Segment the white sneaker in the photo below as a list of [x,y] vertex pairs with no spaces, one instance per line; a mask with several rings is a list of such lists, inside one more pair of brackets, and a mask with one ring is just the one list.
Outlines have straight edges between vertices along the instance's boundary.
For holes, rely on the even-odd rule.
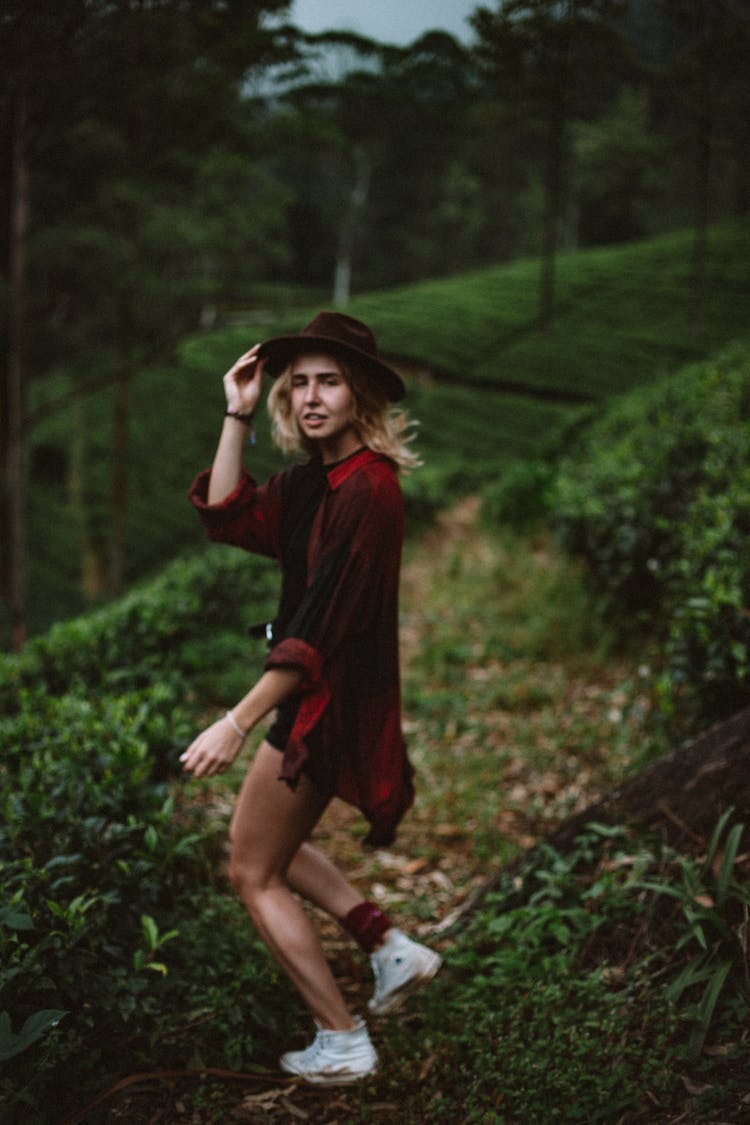
[[384,1015],[397,1009],[410,993],[428,982],[436,975],[442,964],[442,959],[439,954],[425,946],[411,940],[402,931],[393,928],[382,946],[370,956],[375,978],[375,992],[367,1007],[373,1014]]
[[353,1083],[375,1072],[377,1065],[377,1055],[370,1039],[365,1023],[360,1018],[353,1029],[342,1031],[324,1029],[318,1025],[318,1031],[311,1045],[306,1050],[285,1053],[279,1061],[281,1068],[287,1072],[300,1077],[309,1083],[319,1085],[336,1085]]

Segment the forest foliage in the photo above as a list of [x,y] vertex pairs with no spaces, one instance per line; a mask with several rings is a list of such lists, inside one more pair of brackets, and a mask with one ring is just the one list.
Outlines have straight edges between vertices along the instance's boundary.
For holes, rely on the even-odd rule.
[[550,507],[566,548],[586,559],[604,614],[625,633],[640,629],[657,638],[651,654],[656,663],[659,706],[665,718],[678,718],[694,726],[729,715],[750,703],[750,570],[747,547],[750,542],[750,347],[745,343],[731,346],[709,361],[685,369],[614,402],[580,439],[577,450],[563,460],[556,482],[550,489]]
[[[201,805],[185,801],[179,785],[179,755],[198,720],[196,698],[202,707],[215,689],[207,669],[206,629],[235,621],[238,598],[252,599],[259,612],[269,611],[274,581],[265,564],[249,565],[242,556],[212,552],[191,562],[176,562],[155,581],[132,591],[125,599],[90,616],[61,624],[3,663],[0,792],[0,922],[2,1018],[0,1022],[0,1121],[48,1121],[50,1106],[60,1105],[60,1074],[68,1091],[94,1087],[100,1072],[146,1062],[159,1042],[162,1061],[237,1064],[274,1022],[280,983],[266,959],[248,956],[247,936],[228,897],[214,892],[214,871],[221,844]],[[245,680],[252,674],[247,655],[249,639],[237,636],[235,657]],[[206,962],[195,990],[181,992],[194,957]],[[217,1020],[223,1047],[215,1057]],[[183,1012],[184,1031],[175,1022],[174,1012]]]
[[[565,5],[539,0],[476,6],[466,44],[433,30],[403,49],[339,32],[307,37],[284,21],[288,6],[279,0],[221,3],[65,0],[52,4],[5,3],[0,14],[1,168],[2,241],[1,570],[6,639],[22,643],[30,604],[32,630],[41,626],[34,606],[60,604],[59,615],[116,593],[148,568],[133,533],[143,477],[159,475],[158,457],[144,465],[137,434],[147,422],[133,385],[140,372],[170,358],[176,342],[188,331],[238,318],[266,325],[279,314],[373,290],[539,256],[525,297],[524,328],[559,332],[566,280],[559,253],[583,246],[605,246],[690,226],[695,234],[686,276],[692,306],[684,346],[706,349],[715,343],[708,222],[746,214],[750,196],[746,112],[749,40],[746,4],[697,0],[573,0]],[[36,497],[64,478],[70,506],[54,557],[76,560],[77,580],[40,587],[27,561],[44,553],[45,537],[29,524]],[[565,385],[575,360],[563,333],[556,340],[562,366],[541,372],[522,337],[511,351],[514,381]],[[458,343],[472,324],[448,315],[454,343],[449,371],[462,374]],[[42,441],[41,428],[55,418],[65,440]],[[492,372],[502,336],[487,341],[486,370]]]

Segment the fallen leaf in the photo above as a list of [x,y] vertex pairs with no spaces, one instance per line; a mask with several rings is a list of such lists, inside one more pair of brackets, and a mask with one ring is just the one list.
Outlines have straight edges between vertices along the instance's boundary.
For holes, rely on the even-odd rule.
[[453,885],[448,877],[441,871],[437,870],[430,873],[429,878],[432,883],[444,890],[449,891],[453,891]]
[[456,824],[445,823],[435,826],[435,834],[444,839],[453,839],[463,837],[465,833],[462,827]]
[[280,1103],[283,1108],[294,1117],[303,1120],[308,1120],[310,1115],[290,1101],[288,1097],[282,1097]]
[[704,1053],[710,1057],[725,1057],[731,1054],[736,1047],[736,1044],[728,1044],[720,1045],[709,1045],[704,1047]]
[[680,1078],[687,1092],[693,1096],[697,1096],[714,1088],[712,1084],[702,1084],[696,1083],[686,1076],[682,1075]]
[[420,1069],[419,1076],[419,1081],[422,1082],[426,1079],[433,1067],[436,1061],[436,1055],[432,1054],[425,1059]]
[[272,1105],[287,1092],[283,1087],[276,1089],[266,1090],[256,1094],[248,1094],[243,1099],[241,1105],[248,1108],[260,1105],[261,1106]]

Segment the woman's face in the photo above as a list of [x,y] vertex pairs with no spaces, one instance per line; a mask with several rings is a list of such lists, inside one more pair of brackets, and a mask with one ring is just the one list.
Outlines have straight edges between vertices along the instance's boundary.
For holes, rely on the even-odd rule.
[[346,456],[360,445],[360,439],[354,423],[354,396],[338,361],[331,355],[316,352],[298,355],[293,362],[291,372],[291,408],[300,430],[307,439],[319,445],[324,461],[334,461]]

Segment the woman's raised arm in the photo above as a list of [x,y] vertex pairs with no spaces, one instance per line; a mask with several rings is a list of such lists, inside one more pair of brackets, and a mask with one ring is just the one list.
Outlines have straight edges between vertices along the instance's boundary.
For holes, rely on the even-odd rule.
[[207,499],[209,504],[218,504],[235,489],[241,477],[243,462],[243,451],[251,417],[255,410],[260,397],[264,362],[257,359],[258,344],[244,353],[226,373],[223,380],[227,405],[227,410],[211,472]]

